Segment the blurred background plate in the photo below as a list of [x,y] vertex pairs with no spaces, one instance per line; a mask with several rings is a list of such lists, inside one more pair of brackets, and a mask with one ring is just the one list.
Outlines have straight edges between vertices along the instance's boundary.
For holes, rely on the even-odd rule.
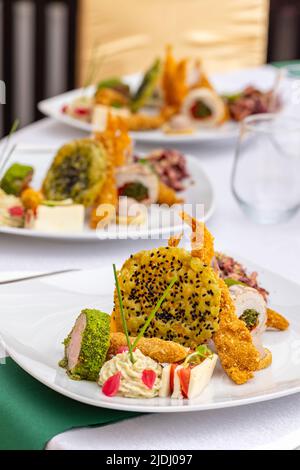
[[[154,239],[163,236],[168,239],[168,234],[181,232],[182,227],[182,223],[177,215],[172,219],[170,216],[170,210],[166,208],[155,206],[154,210],[149,214],[148,225],[141,226],[137,229],[133,227],[130,229],[126,226],[118,225],[120,226],[111,225],[109,229],[105,230],[94,230],[90,229],[87,222],[83,231],[78,233],[41,232],[28,229],[5,227],[0,227],[0,233],[3,233],[22,236],[75,241],[93,241],[109,239],[144,238],[149,238]],[[198,204],[203,204],[204,212],[204,221],[207,221],[212,215],[215,209],[215,199],[214,190],[210,180],[204,171],[196,158],[190,155],[186,155],[187,161],[187,168],[191,177],[185,181],[186,190],[177,194],[184,199],[187,205],[191,204],[194,208]],[[34,168],[34,176],[32,184],[34,188],[40,188],[47,171],[58,149],[57,147],[41,146],[32,146],[18,145],[9,161],[8,166],[15,162],[32,165]]]
[[[239,124],[233,121],[229,121],[221,126],[210,129],[200,129],[191,134],[167,134],[160,130],[131,132],[131,136],[136,142],[157,143],[168,145],[173,143],[210,142],[226,140],[233,140],[237,138],[239,130]],[[234,94],[240,91],[247,85],[253,85],[264,91],[269,90],[274,84],[278,70],[272,66],[261,66],[263,67],[252,68],[235,71],[222,74],[215,74],[210,77],[217,91],[221,94]],[[75,99],[82,96],[92,96],[95,91],[94,85],[89,87],[77,89],[39,102],[38,107],[42,113],[63,123],[77,128],[90,133],[93,131],[92,124],[81,121],[63,113],[62,107],[71,103]],[[132,90],[136,89],[141,79],[141,74],[133,74],[123,77],[125,82],[130,86]]]

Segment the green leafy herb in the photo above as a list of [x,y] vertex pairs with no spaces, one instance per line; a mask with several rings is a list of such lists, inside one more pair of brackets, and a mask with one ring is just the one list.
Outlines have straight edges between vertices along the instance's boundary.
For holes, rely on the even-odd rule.
[[41,201],[41,203],[39,204],[50,207],[67,206],[73,205],[74,203],[72,199],[68,199],[61,201],[45,200]]
[[222,98],[227,102],[230,104],[234,103],[234,102],[242,96],[242,93],[235,93],[237,94],[227,95],[223,95]]
[[113,264],[113,268],[117,292],[119,303],[121,318],[122,322],[123,330],[125,334],[131,362],[134,363],[134,359],[133,354],[134,346],[132,346],[129,336],[128,330],[125,317],[122,298],[120,287],[118,279],[117,272],[115,264]]
[[234,285],[240,285],[248,287],[246,286],[248,285],[244,283],[232,278],[228,277],[229,278],[225,278],[224,281],[228,288],[229,287],[230,287]]
[[156,306],[154,308],[151,312],[148,318],[137,337],[134,342],[133,345],[133,349],[135,349],[139,341],[142,337],[159,309],[169,293],[172,288],[177,281],[177,277],[175,276],[171,281],[166,289],[160,298],[157,302]]
[[148,188],[143,185],[142,183],[138,182],[132,182],[126,184],[120,189],[119,194],[136,200],[140,202],[148,198],[149,196]]
[[97,91],[108,88],[113,89],[118,86],[123,85],[123,82],[118,78],[111,78],[109,79],[103,80],[98,83],[97,86]]
[[252,330],[257,326],[258,322],[259,312],[258,312],[254,309],[246,309],[243,313],[239,318],[240,320],[244,321],[244,322],[249,330],[251,331]]
[[200,100],[199,100],[195,102],[191,108],[191,112],[194,118],[204,119],[212,115],[212,112],[210,108],[204,103]]
[[187,367],[190,362],[197,362],[197,359],[200,363],[204,358],[204,360],[208,358],[212,359],[213,355],[213,353],[205,344],[203,345],[199,345],[194,352],[187,356],[183,364],[184,367]]

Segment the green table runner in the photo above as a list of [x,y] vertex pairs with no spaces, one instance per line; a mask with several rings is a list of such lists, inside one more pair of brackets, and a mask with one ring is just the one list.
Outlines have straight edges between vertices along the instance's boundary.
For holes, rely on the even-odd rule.
[[139,414],[94,407],[77,402],[59,394],[40,383],[25,372],[10,358],[6,358],[6,363],[0,365],[0,449],[36,450],[43,449],[48,441],[56,435],[72,428],[95,425],[104,425],[136,416]]

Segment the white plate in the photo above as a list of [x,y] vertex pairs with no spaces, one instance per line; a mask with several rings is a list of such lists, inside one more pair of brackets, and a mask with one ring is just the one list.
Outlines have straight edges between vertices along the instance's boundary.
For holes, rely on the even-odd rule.
[[270,306],[282,312],[290,320],[290,329],[284,332],[270,331],[264,335],[264,345],[272,351],[273,363],[271,367],[255,374],[255,378],[243,385],[237,386],[226,376],[219,363],[210,383],[199,398],[194,400],[175,400],[158,398],[150,399],[133,399],[116,397],[110,398],[104,396],[97,384],[84,381],[72,381],[57,364],[63,355],[63,347],[61,343],[68,333],[81,309],[87,307],[111,311],[114,284],[111,265],[98,270],[71,273],[14,284],[0,286],[1,304],[2,315],[0,317],[0,331],[8,352],[21,367],[34,377],[52,389],[75,400],[95,406],[122,410],[146,412],[175,412],[212,409],[237,406],[273,399],[300,392],[300,357],[299,353],[300,341],[300,286],[273,273],[264,270],[253,264],[237,258],[249,268],[259,272],[261,284],[270,290]]
[[[130,229],[126,226],[112,226],[107,230],[94,230],[90,229],[87,222],[83,231],[77,233],[39,232],[28,229],[24,229],[7,227],[0,227],[0,233],[4,233],[29,237],[79,241],[94,241],[107,239],[145,238],[167,236],[170,232],[175,233],[181,231],[183,225],[179,220],[170,226],[169,209],[158,207],[149,215],[149,226],[141,226],[137,229],[134,228]],[[187,190],[178,194],[184,199],[186,203],[191,205],[204,204],[204,221],[208,220],[212,215],[215,209],[215,199],[213,187],[208,177],[195,157],[187,156],[187,165],[189,173],[192,177],[193,184],[188,185],[189,179],[186,180]],[[33,183],[33,187],[39,188],[52,161],[58,148],[56,147],[28,146],[18,146],[9,161],[7,167],[14,162],[32,165],[35,169]]]
[[[134,132],[130,132],[133,138],[136,142],[162,143],[168,144],[173,143],[181,143],[222,140],[231,140],[237,137],[239,128],[238,124],[234,122],[229,122],[215,129],[203,129],[191,134],[172,135],[163,133],[161,130]],[[270,89],[274,84],[276,69],[271,66],[263,66],[261,67],[241,70],[223,74],[216,74],[211,77],[213,83],[219,93],[235,93],[250,84],[264,90]],[[92,86],[84,89],[78,89],[41,101],[38,105],[39,110],[44,114],[66,124],[91,133],[93,129],[91,124],[80,121],[67,115],[62,112],[62,107],[83,94],[91,97],[96,89]],[[135,74],[124,77],[124,79],[132,89],[136,89],[141,78],[141,74]]]

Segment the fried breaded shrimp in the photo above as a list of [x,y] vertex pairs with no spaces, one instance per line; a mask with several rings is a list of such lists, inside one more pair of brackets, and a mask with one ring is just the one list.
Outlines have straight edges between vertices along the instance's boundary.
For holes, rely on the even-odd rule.
[[[239,320],[235,313],[235,307],[228,288],[222,278],[218,280],[221,291],[221,297],[219,317],[219,328],[214,334],[213,338],[222,366],[229,377],[237,384],[243,384],[253,377],[253,372],[270,364],[265,359],[260,362],[260,358],[259,351],[255,348],[251,334],[246,325],[243,321]],[[210,264],[214,256],[214,252],[213,237],[203,223],[199,222],[185,213],[182,213],[183,220],[191,226],[192,230],[192,255],[199,258]],[[199,230],[202,235],[202,242],[199,236]]]
[[271,351],[266,348],[264,348],[265,352],[265,356],[261,359],[260,359],[259,363],[258,368],[257,370],[261,370],[266,368],[270,366],[272,362],[272,355]]
[[183,234],[182,232],[179,234],[177,234],[170,237],[168,241],[168,246],[171,247],[177,247],[182,239],[183,238]]
[[[157,338],[146,338],[142,337],[138,343],[137,348],[145,355],[150,357],[154,360],[160,363],[174,363],[179,362],[185,359],[188,353],[188,348],[183,347],[179,344],[172,341],[167,341]],[[127,347],[127,342],[124,333],[119,332],[117,333],[111,333],[110,340],[110,346],[108,352],[108,356],[109,358],[117,353],[120,347]],[[133,343],[135,339],[134,337],[130,337],[131,342]]]
[[117,167],[125,165],[128,161],[131,155],[132,151],[132,142],[131,138],[128,133],[128,124],[126,118],[118,116],[114,116],[109,113],[108,116],[106,129],[102,132],[95,132],[95,139],[103,145],[111,159],[112,164]]
[[161,181],[159,181],[159,185],[158,202],[160,204],[166,204],[169,206],[171,206],[175,204],[179,204],[183,202],[183,199],[178,198],[176,192],[170,187],[165,184]]
[[92,208],[90,219],[90,226],[92,229],[96,229],[99,223],[105,218],[105,221],[108,222],[115,216],[115,213],[105,211],[101,214],[98,213],[99,206],[104,205],[102,206],[110,205],[117,210],[118,200],[118,192],[116,184],[115,173],[114,167],[110,161],[109,163],[107,172],[107,176],[101,191],[96,201],[96,205]]
[[273,310],[269,308],[267,308],[267,328],[271,328],[283,331],[287,329],[289,326],[289,322],[280,314]]
[[229,377],[237,384],[243,384],[253,377],[253,372],[259,369],[259,353],[253,344],[251,335],[244,322],[238,319],[235,314],[235,308],[227,287],[223,280],[219,278],[219,285],[221,289],[221,302],[219,330],[215,333],[213,338],[222,366]]
[[185,223],[186,223],[191,227],[192,231],[191,241],[192,249],[191,253],[193,257],[200,258],[205,264],[210,265],[212,260],[214,256],[214,238],[208,230],[203,222],[198,221],[183,211],[180,215]]
[[161,110],[159,114],[154,115],[143,113],[130,114],[126,119],[127,126],[130,131],[134,131],[153,130],[158,129],[175,114],[175,108],[167,106]]
[[172,48],[169,44],[166,49],[166,55],[165,59],[163,72],[162,77],[162,88],[165,102],[169,105],[179,109],[188,91],[188,88],[186,83],[187,73],[187,66],[188,62],[186,58],[178,62],[176,60],[174,57]]

